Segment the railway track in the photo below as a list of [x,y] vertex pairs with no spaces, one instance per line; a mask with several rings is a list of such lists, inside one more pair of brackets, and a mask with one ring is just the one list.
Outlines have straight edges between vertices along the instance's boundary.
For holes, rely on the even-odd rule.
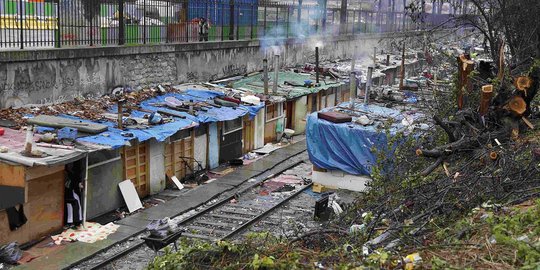
[[[254,224],[273,212],[287,202],[309,188],[313,184],[304,182],[298,185],[288,185],[282,186],[276,196],[272,196],[265,188],[265,183],[280,174],[303,163],[303,161],[297,161],[277,173],[257,182],[234,194],[226,197],[201,211],[177,223],[179,229],[184,229],[183,237],[215,242],[221,240],[230,239],[238,235]],[[125,249],[104,259],[86,269],[102,269],[108,265],[140,249],[144,248],[145,242],[137,237]],[[146,235],[143,231],[142,235]]]

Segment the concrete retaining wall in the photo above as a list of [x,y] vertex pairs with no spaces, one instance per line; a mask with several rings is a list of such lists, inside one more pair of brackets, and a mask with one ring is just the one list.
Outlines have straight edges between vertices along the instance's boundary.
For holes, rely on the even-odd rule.
[[[129,85],[135,88],[163,83],[180,83],[211,80],[230,75],[255,71],[262,69],[262,59],[267,55],[272,56],[276,50],[282,55],[280,66],[292,66],[314,58],[314,46],[323,44],[319,39],[298,41],[294,40],[281,40],[282,45],[263,49],[260,41],[245,41],[213,42],[190,44],[153,45],[130,47],[117,47],[29,50],[0,52],[0,108],[13,107],[31,104],[45,104],[61,102],[82,96],[91,97],[103,95],[116,85]],[[351,56],[351,48],[357,46],[367,55],[381,38],[396,36],[368,35],[364,36],[347,36],[325,39],[321,51],[321,59],[347,58]]]

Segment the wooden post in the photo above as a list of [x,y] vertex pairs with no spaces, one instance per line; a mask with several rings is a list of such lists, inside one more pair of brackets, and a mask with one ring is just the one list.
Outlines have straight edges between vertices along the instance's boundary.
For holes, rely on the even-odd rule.
[[87,208],[88,198],[87,200],[88,194],[88,168],[89,162],[88,153],[85,158],[85,169],[84,188],[84,196],[83,215],[83,220],[82,224],[83,228],[86,228],[87,214]]
[[403,44],[402,53],[402,57],[400,73],[400,78],[399,89],[402,90],[403,90],[404,85],[405,67],[405,43]]
[[372,76],[374,68],[375,67],[369,66],[368,69],[367,79],[365,91],[364,103],[366,106],[369,102],[369,94],[372,82]]
[[118,129],[122,130],[123,128],[122,124],[123,112],[122,106],[123,100],[119,100],[117,104],[118,110]]

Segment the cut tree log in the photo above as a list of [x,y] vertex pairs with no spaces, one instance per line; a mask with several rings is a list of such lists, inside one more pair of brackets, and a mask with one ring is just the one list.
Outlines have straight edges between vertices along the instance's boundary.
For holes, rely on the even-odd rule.
[[504,53],[505,44],[504,39],[501,43],[499,50],[499,68],[497,76],[497,77],[501,84],[504,77],[505,68]]
[[480,135],[464,137],[455,142],[449,143],[435,148],[430,150],[426,149],[417,149],[415,153],[419,156],[427,157],[438,158],[442,156],[448,156],[457,153],[465,152],[469,152],[473,150],[482,145],[486,144],[492,140],[498,138],[510,138],[510,130],[504,127],[496,131],[490,132],[485,132]]
[[507,105],[508,106],[508,110],[510,111],[517,116],[522,116],[525,112],[527,109],[527,104],[523,98],[518,96],[515,96],[511,98]]
[[482,93],[480,102],[479,113],[481,116],[485,116],[487,114],[491,101],[493,94],[493,85],[486,85],[482,87]]
[[471,60],[469,55],[462,54],[457,58],[458,66],[458,94],[457,98],[458,108],[461,110],[464,106],[464,97],[465,93],[464,89],[467,89],[467,92],[471,93],[471,86],[469,76],[474,69],[474,61]]
[[520,91],[524,92],[525,96],[527,96],[527,95],[526,91],[533,85],[533,81],[530,77],[524,76],[519,76],[514,79],[514,86]]

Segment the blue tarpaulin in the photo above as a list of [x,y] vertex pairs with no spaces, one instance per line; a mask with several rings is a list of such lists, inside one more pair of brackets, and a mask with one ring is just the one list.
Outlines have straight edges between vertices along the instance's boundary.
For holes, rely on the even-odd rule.
[[[143,101],[140,105],[143,110],[157,111],[158,109],[186,116],[186,120],[174,116],[174,122],[158,125],[149,126],[149,128],[143,129],[128,129],[122,130],[115,128],[117,123],[110,121],[101,121],[99,123],[109,126],[108,131],[96,135],[78,138],[78,141],[110,146],[111,148],[116,149],[126,145],[130,140],[135,139],[142,142],[153,138],[160,142],[165,140],[180,130],[196,126],[200,123],[207,123],[232,120],[245,115],[249,113],[252,119],[264,106],[264,102],[257,106],[247,106],[241,105],[235,109],[227,107],[215,108],[208,109],[208,112],[199,111],[197,116],[193,116],[187,113],[161,107],[155,105],[164,103],[166,97],[175,97],[181,101],[186,101],[202,102],[211,100],[215,97],[225,95],[219,92],[200,90],[188,90],[181,94],[175,93],[170,93]],[[133,110],[130,117],[140,118],[149,113]],[[110,109],[110,113],[116,113],[118,107],[114,106]],[[76,117],[63,115],[62,117],[77,119]],[[132,137],[123,136],[122,134],[127,134],[132,133]]]
[[[195,121],[202,123],[207,123],[233,120],[239,117],[241,117],[249,113],[251,120],[255,117],[260,110],[264,107],[264,103],[257,105],[249,106],[241,105],[235,108],[222,106],[221,108],[210,108],[205,112],[200,110],[197,116],[192,116],[186,113],[180,112],[181,114]],[[143,109],[155,111],[159,109],[175,113],[179,113],[179,112],[165,107],[158,107],[152,104],[160,104],[165,102],[165,98],[170,97],[174,97],[181,101],[187,102],[191,101],[198,102],[204,102],[213,100],[216,97],[224,96],[224,94],[215,91],[197,90],[192,90],[190,89],[181,94],[175,93],[171,93],[146,100],[140,104]]]
[[[371,172],[371,167],[375,165],[377,161],[376,154],[370,150],[374,147],[381,150],[388,149],[387,144],[387,137],[384,130],[377,129],[374,125],[364,126],[352,122],[346,123],[334,123],[318,118],[317,113],[313,113],[308,116],[306,130],[306,138],[308,154],[312,163],[317,167],[329,170],[340,170],[355,175],[369,175]],[[399,111],[374,105],[369,105],[357,104],[355,110],[360,111],[369,112],[368,116],[375,115],[396,119],[396,123],[390,128],[390,134],[394,134],[405,127],[400,123],[404,117]],[[348,107],[349,103],[340,104],[341,107]],[[327,111],[332,109],[322,110]]]

